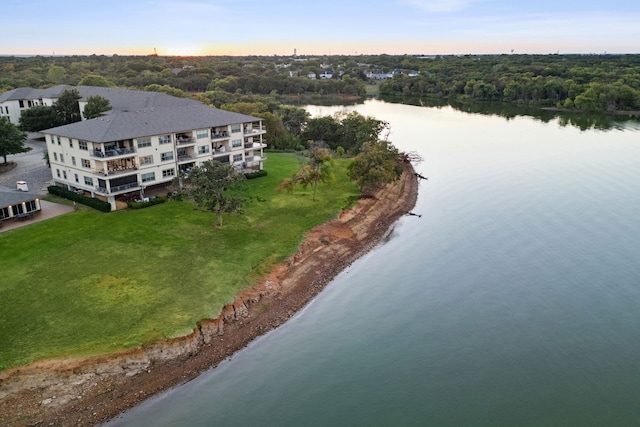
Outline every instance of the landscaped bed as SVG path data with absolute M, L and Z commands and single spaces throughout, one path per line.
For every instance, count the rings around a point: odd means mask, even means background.
M 0 370 L 43 358 L 104 353 L 190 332 L 198 320 L 216 316 L 224 304 L 231 302 L 238 293 L 295 250 L 308 229 L 333 217 L 359 195 L 356 186 L 346 178 L 347 159 L 336 159 L 336 184 L 331 187 L 321 185 L 316 203 L 311 200 L 311 190 L 297 190 L 292 194 L 274 192 L 281 179 L 291 175 L 299 167 L 299 159 L 293 155 L 273 153 L 266 162 L 267 176 L 247 182 L 249 200 L 243 214 L 225 217 L 224 227 L 214 227 L 215 215 L 197 210 L 188 202 L 168 202 L 147 209 L 119 211 L 106 214 L 87 208 L 53 219 L 4 233 L 0 242 L 3 276 L 0 287 Z

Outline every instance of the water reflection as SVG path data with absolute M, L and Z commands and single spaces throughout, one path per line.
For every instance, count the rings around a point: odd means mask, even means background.
M 459 111 L 472 114 L 494 115 L 502 117 L 508 120 L 517 117 L 524 116 L 531 117 L 542 122 L 547 123 L 557 118 L 560 126 L 572 126 L 584 131 L 591 129 L 604 131 L 613 130 L 640 130 L 640 117 L 632 115 L 612 115 L 557 111 L 553 109 L 503 103 L 454 101 L 443 100 L 409 99 L 403 98 L 381 97 L 386 102 L 428 107 L 451 107 Z

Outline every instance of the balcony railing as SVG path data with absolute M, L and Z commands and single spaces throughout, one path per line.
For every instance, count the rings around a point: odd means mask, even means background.
M 110 168 L 106 170 L 100 169 L 92 169 L 92 172 L 99 175 L 106 176 L 120 175 L 128 173 L 137 171 L 139 167 L 124 167 L 120 168 Z
M 128 155 L 136 153 L 136 149 L 132 147 L 130 148 L 119 148 L 102 151 L 98 150 L 94 150 L 92 153 L 92 157 L 103 158 L 109 158 L 124 155 Z
M 218 149 L 214 149 L 212 152 L 213 157 L 224 156 L 222 155 L 227 155 L 229 154 L 229 150 L 225 148 L 225 149 L 222 150 Z
M 176 139 L 176 144 L 179 145 L 184 145 L 195 144 L 196 142 L 194 138 L 190 137 L 180 137 Z
M 245 158 L 245 165 L 249 167 L 258 165 L 260 162 L 266 159 L 266 157 L 262 156 L 251 156 Z
M 227 131 L 223 131 L 223 132 L 216 133 L 212 133 L 211 136 L 211 140 L 227 139 L 229 138 L 229 134 Z
M 245 135 L 258 134 L 266 132 L 266 126 L 253 126 L 255 127 L 251 128 L 244 129 L 244 133 Z
M 244 146 L 245 149 L 255 149 L 264 148 L 268 145 L 264 143 L 254 142 L 248 142 L 250 143 L 245 143 Z
M 105 194 L 110 194 L 119 192 L 123 191 L 127 191 L 134 188 L 139 188 L 140 184 L 137 182 L 132 182 L 134 183 L 130 183 L 112 187 L 109 189 L 105 187 L 96 187 L 95 191 L 98 193 Z

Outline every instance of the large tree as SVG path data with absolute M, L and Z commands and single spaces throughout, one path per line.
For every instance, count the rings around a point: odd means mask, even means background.
M 360 152 L 349 166 L 349 177 L 357 183 L 363 195 L 371 195 L 382 186 L 398 179 L 403 172 L 403 168 L 400 153 L 390 142 L 383 140 L 379 140 L 374 142 L 367 142 L 362 145 Z
M 19 121 L 19 126 L 21 130 L 29 132 L 38 132 L 42 130 L 55 127 L 62 123 L 58 122 L 58 117 L 55 109 L 51 106 L 44 106 L 38 105 L 25 110 L 21 114 Z
M 77 122 L 81 120 L 80 110 L 78 101 L 82 98 L 81 97 L 77 89 L 66 89 L 54 104 L 59 123 L 62 125 Z
M 195 203 L 198 208 L 215 213 L 217 217 L 217 225 L 222 226 L 222 213 L 231 213 L 242 212 L 245 200 L 237 194 L 241 184 L 246 178 L 231 165 L 227 163 L 222 163 L 216 160 L 210 160 L 203 163 L 201 167 L 194 168 L 190 171 L 188 176 L 183 179 L 184 186 L 182 191 Z
M 87 103 L 83 111 L 84 115 L 86 119 L 90 119 L 98 117 L 104 112 L 109 111 L 111 108 L 110 102 L 105 98 L 99 95 L 94 95 L 96 96 L 91 96 L 87 99 Z
M 4 159 L 4 163 L 6 164 L 8 155 L 20 153 L 29 151 L 31 148 L 25 146 L 24 143 L 27 137 L 26 132 L 20 130 L 19 128 L 9 121 L 8 117 L 0 117 L 0 154 Z

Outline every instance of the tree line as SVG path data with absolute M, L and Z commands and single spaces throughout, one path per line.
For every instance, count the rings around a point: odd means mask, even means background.
M 380 84 L 381 96 L 437 98 L 452 100 L 496 101 L 528 105 L 594 112 L 614 113 L 624 111 L 640 111 L 640 55 L 497 55 L 475 56 L 440 56 L 431 60 L 427 66 L 422 67 L 420 75 L 412 78 L 402 73 Z
M 297 96 L 306 94 L 348 96 L 358 98 L 366 96 L 367 88 L 376 83 L 367 77 L 372 72 L 392 73 L 394 77 L 379 84 L 381 97 L 490 101 L 598 112 L 636 111 L 640 109 L 640 54 L 606 55 L 451 55 L 435 56 L 406 55 L 308 56 L 214 56 L 186 57 L 97 55 L 52 57 L 0 57 L 0 92 L 19 87 L 43 88 L 58 84 L 123 87 L 134 89 L 161 87 L 177 96 L 203 94 L 214 107 L 241 95 Z M 331 79 L 310 79 L 307 74 L 331 71 Z

